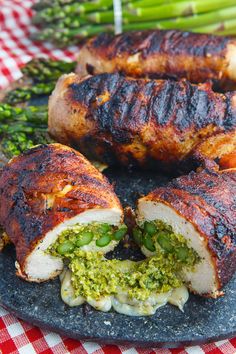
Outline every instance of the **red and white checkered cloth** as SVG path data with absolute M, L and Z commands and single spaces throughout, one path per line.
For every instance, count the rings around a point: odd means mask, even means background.
M 0 89 L 5 88 L 13 81 L 18 79 L 22 76 L 20 69 L 23 65 L 35 57 L 41 57 L 71 61 L 75 59 L 75 55 L 78 51 L 76 47 L 70 47 L 64 50 L 59 49 L 48 43 L 34 43 L 29 38 L 29 33 L 36 30 L 35 26 L 30 25 L 31 17 L 33 13 L 31 7 L 35 0 L 0 0 Z
M 135 348 L 130 346 L 101 345 L 94 343 L 81 341 L 77 341 L 72 339 L 66 338 L 54 333 L 34 327 L 16 318 L 0 307 L 0 353 L 5 354 L 32 354 L 36 353 L 51 354 L 49 353 L 58 354 L 141 354 L 206 354 L 236 354 L 236 339 L 222 341 L 201 346 L 197 346 L 179 349 L 167 349 Z
M 131 346 L 117 346 L 99 345 L 94 343 L 82 342 L 62 337 L 60 335 L 36 328 L 16 318 L 0 306 L 0 353 L 5 354 L 25 354 L 42 353 L 46 354 L 53 353 L 64 354 L 68 353 L 85 354 L 89 353 L 104 354 L 149 354 L 153 353 L 164 354 L 174 353 L 191 354 L 199 354 L 203 353 L 216 354 L 236 354 L 236 338 L 206 345 L 173 350 L 163 349 L 158 350 L 134 348 Z M 30 19 L 32 15 L 31 6 L 36 0 L 0 0 L 0 88 L 6 88 L 11 82 L 20 78 L 21 74 L 20 67 L 35 57 L 39 56 L 49 57 L 55 59 L 74 60 L 78 49 L 75 47 L 71 47 L 65 50 L 58 49 L 47 43 L 42 44 L 34 43 L 28 38 L 31 31 L 36 29 L 30 25 Z

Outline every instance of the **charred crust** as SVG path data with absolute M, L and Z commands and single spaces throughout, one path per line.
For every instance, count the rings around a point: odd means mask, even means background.
M 96 37 L 87 41 L 84 47 L 85 52 L 81 51 L 82 64 L 86 56 L 89 52 L 92 64 L 94 55 L 99 61 L 99 65 L 92 70 L 96 73 L 120 71 L 133 77 L 148 77 L 154 79 L 167 79 L 178 80 L 181 78 L 185 78 L 194 83 L 199 83 L 208 81 L 212 83 L 213 87 L 220 92 L 233 90 L 236 86 L 235 81 L 228 69 L 228 51 L 231 44 L 235 46 L 236 42 L 231 38 L 216 36 L 208 34 L 203 34 L 179 31 L 180 30 L 159 30 L 132 31 L 115 36 L 111 34 L 105 33 L 100 34 Z M 137 54 L 137 60 L 133 61 L 128 60 Z M 86 64 L 84 69 L 86 72 Z M 88 67 L 88 72 L 91 72 Z
M 100 34 L 88 43 L 88 47 L 91 47 L 102 52 L 108 48 L 113 48 L 109 52 L 109 59 L 115 58 L 120 53 L 134 54 L 141 51 L 143 58 L 156 53 L 174 55 L 190 55 L 194 56 L 207 57 L 208 53 L 224 56 L 224 52 L 227 45 L 231 40 L 227 37 L 221 38 L 217 36 L 206 34 L 199 34 L 174 30 L 146 30 L 142 31 L 134 31 L 115 36 L 105 33 Z
M 181 171 L 188 171 L 201 165 L 204 160 L 204 156 L 197 158 L 198 147 L 210 138 L 216 137 L 220 134 L 232 134 L 236 127 L 236 110 L 234 106 L 235 93 L 225 94 L 213 92 L 209 83 L 194 85 L 185 80 L 178 81 L 162 80 L 136 79 L 123 76 L 117 73 L 113 74 L 104 73 L 82 80 L 75 76 L 73 83 L 68 83 L 64 99 L 70 113 L 76 129 L 63 129 L 63 133 L 66 138 L 66 143 L 78 149 L 91 159 L 97 159 L 110 165 L 121 164 L 128 166 L 141 166 L 145 168 L 157 168 L 168 172 L 177 168 Z M 86 127 L 83 134 L 79 129 L 80 123 L 82 128 Z M 60 134 L 55 137 L 60 141 Z

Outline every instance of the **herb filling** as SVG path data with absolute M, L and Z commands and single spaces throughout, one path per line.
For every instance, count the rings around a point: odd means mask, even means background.
M 89 245 L 93 241 L 98 248 L 101 248 L 107 246 L 112 242 L 115 244 L 123 238 L 127 232 L 127 227 L 124 223 L 118 227 L 105 223 L 101 224 L 93 222 L 89 224 L 77 224 L 70 227 L 66 230 L 62 232 L 56 242 L 50 247 L 49 251 L 52 255 L 56 256 L 60 255 L 62 256 L 66 256 L 71 253 L 75 250 L 84 246 Z
M 87 299 L 94 299 L 98 300 L 102 297 L 116 294 L 120 291 L 124 291 L 132 299 L 144 301 L 153 293 L 164 293 L 174 288 L 182 286 L 181 273 L 183 269 L 194 270 L 194 266 L 201 260 L 195 251 L 187 246 L 187 241 L 183 236 L 174 233 L 171 227 L 160 221 L 154 221 L 152 222 L 146 222 L 133 230 L 134 237 L 137 243 L 145 247 L 150 251 L 153 252 L 153 256 L 144 260 L 139 262 L 129 261 L 123 261 L 115 259 L 109 260 L 105 258 L 102 252 L 97 252 L 85 251 L 80 248 L 84 245 L 84 240 L 95 240 L 96 244 L 105 235 L 109 235 L 109 241 L 121 239 L 127 233 L 127 228 L 124 224 L 118 228 L 105 224 L 100 224 L 94 223 L 87 225 L 76 225 L 76 227 L 62 232 L 55 244 L 51 246 L 49 252 L 54 256 L 63 256 L 72 274 L 71 282 L 75 292 L 75 296 L 81 296 Z

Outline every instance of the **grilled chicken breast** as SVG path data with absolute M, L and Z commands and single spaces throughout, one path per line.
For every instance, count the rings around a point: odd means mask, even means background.
M 11 160 L 4 168 L 0 178 L 0 222 L 16 248 L 18 275 L 30 281 L 44 281 L 54 277 L 62 271 L 63 267 L 62 258 L 55 257 L 45 251 L 54 243 L 61 232 L 74 224 L 83 223 L 99 222 L 118 225 L 123 221 L 123 211 L 110 183 L 79 153 L 68 147 L 58 144 L 51 144 L 36 147 Z M 113 247 L 117 243 L 112 241 Z
M 194 83 L 204 82 L 210 80 L 218 87 L 225 90 L 235 88 L 236 86 L 236 40 L 231 38 L 210 35 L 185 32 L 174 30 L 147 30 L 145 31 L 134 31 L 121 34 L 116 36 L 106 33 L 99 34 L 98 36 L 88 40 L 79 52 L 78 59 L 77 73 L 83 76 L 89 74 L 111 73 L 118 71 L 134 77 L 167 78 L 176 79 L 185 78 Z
M 110 164 L 121 164 L 127 166 L 131 165 L 143 167 L 149 167 L 173 171 L 187 160 L 188 162 L 185 168 L 189 169 L 195 156 L 199 161 L 202 157 L 218 159 L 225 155 L 233 152 L 236 148 L 236 92 L 222 94 L 213 92 L 209 84 L 194 85 L 185 80 L 178 82 L 165 80 L 136 79 L 125 77 L 117 74 L 102 74 L 81 79 L 75 74 L 64 75 L 59 80 L 49 102 L 49 130 L 52 136 L 58 141 L 74 147 L 90 158 Z
M 139 199 L 137 212 L 138 218 L 138 222 L 146 220 L 160 220 L 171 226 L 174 232 L 182 235 L 187 240 L 188 246 L 193 248 L 197 252 L 200 257 L 200 261 L 196 266 L 194 272 L 188 271 L 183 274 L 183 278 L 193 292 L 202 295 L 216 297 L 220 295 L 220 290 L 231 278 L 234 274 L 236 269 L 236 210 L 235 206 L 236 186 L 236 169 L 232 169 L 219 171 L 205 169 L 198 173 L 193 172 L 186 176 L 183 176 L 174 180 L 164 187 L 158 188 L 145 197 Z M 144 253 L 148 254 L 143 247 Z

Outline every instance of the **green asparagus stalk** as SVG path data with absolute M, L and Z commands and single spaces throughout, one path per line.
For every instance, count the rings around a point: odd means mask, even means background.
M 75 8 L 77 12 L 77 5 L 82 7 L 79 7 L 79 11 L 85 12 L 90 11 L 90 8 L 93 12 L 96 9 L 101 9 L 105 7 L 112 7 L 113 5 L 113 0 L 108 1 L 98 0 L 83 0 L 85 1 L 77 0 L 42 0 L 31 7 L 35 10 L 39 12 L 48 8 L 58 8 L 58 7 L 62 8 L 68 6 L 66 12 L 67 10 L 70 14 Z M 157 0 L 158 3 L 167 3 L 174 0 Z M 122 4 L 126 4 L 130 0 L 121 0 Z M 139 0 L 132 0 L 133 3 Z M 74 5 L 71 8 L 70 5 Z M 183 1 L 181 0 L 175 0 L 178 1 Z M 55 11 L 52 12 L 55 13 Z
M 230 36 L 235 37 L 236 35 L 236 28 L 230 28 L 232 29 L 228 29 L 221 31 L 220 31 L 216 33 L 217 35 Z
M 74 62 L 69 63 L 62 61 L 57 61 L 41 59 L 34 59 L 25 66 L 22 70 L 23 73 L 26 77 L 31 79 L 31 81 L 27 86 L 19 87 L 9 92 L 5 97 L 4 102 L 14 105 L 15 104 L 28 101 L 33 98 L 44 95 L 50 94 L 53 90 L 55 86 L 56 81 L 62 74 L 67 73 L 74 71 L 76 63 Z
M 38 83 L 31 87 L 24 87 L 18 88 L 9 92 L 6 97 L 4 101 L 10 104 L 17 104 L 17 103 L 29 101 L 29 100 L 38 96 L 50 94 L 53 90 L 55 86 L 55 85 L 54 81 L 53 83 Z
M 35 145 L 33 141 L 32 141 L 25 133 L 21 132 L 19 133 L 13 133 L 10 138 L 8 135 L 4 136 L 2 140 L 1 141 L 0 146 L 1 150 L 6 157 L 10 159 L 11 158 L 18 155 L 25 150 L 30 148 L 34 146 Z
M 57 21 L 52 24 L 51 28 L 59 29 L 66 28 L 77 28 L 82 26 L 87 23 L 86 22 L 82 17 L 83 16 L 69 16 L 65 18 Z
M 199 27 L 193 29 L 194 32 L 202 33 L 206 33 L 210 32 L 214 33 L 221 32 L 227 32 L 236 29 L 236 19 L 235 17 L 232 19 L 226 20 L 221 22 L 217 22 L 210 25 Z M 235 33 L 236 35 L 236 32 L 234 32 Z
M 131 10 L 133 15 L 141 16 L 145 18 L 145 15 L 149 19 L 164 19 L 179 16 L 195 15 L 201 13 L 217 10 L 223 8 L 229 7 L 235 5 L 235 0 L 225 0 L 223 3 L 222 0 L 215 0 L 210 2 L 199 0 L 192 1 L 183 1 L 176 3 L 174 3 L 163 5 L 158 8 L 146 8 L 147 9 L 138 8 Z M 152 11 L 156 10 L 157 14 L 152 15 Z M 133 20 L 133 16 L 130 20 Z
M 134 23 L 127 23 L 123 25 L 123 30 L 126 31 L 133 30 L 158 29 L 181 29 L 190 30 L 194 27 L 193 31 L 197 32 L 197 26 L 201 27 L 206 23 L 210 24 L 213 23 L 228 20 L 234 18 L 236 15 L 236 7 L 229 7 L 231 8 L 222 9 L 204 14 L 197 15 L 185 17 L 178 17 L 175 19 L 155 21 L 140 22 Z M 97 34 L 101 32 L 114 32 L 114 25 L 110 23 L 100 25 L 95 25 L 91 24 L 77 28 L 66 28 L 56 31 L 53 29 L 49 29 L 47 28 L 37 34 L 37 39 L 46 40 L 52 40 L 60 46 L 68 45 L 72 43 L 76 43 L 80 40 L 89 36 Z M 210 27 L 207 29 L 209 32 L 215 29 Z M 112 12 L 109 14 L 113 16 Z M 232 34 L 232 31 L 229 33 Z
M 46 8 L 36 14 L 33 18 L 33 23 L 36 24 L 41 24 L 45 22 L 51 22 L 55 20 L 62 19 L 66 18 L 67 16 L 76 15 L 80 15 L 88 12 L 92 12 L 98 10 L 107 9 L 112 6 L 112 0 L 99 0 L 92 2 L 93 1 L 82 3 L 74 3 L 64 6 L 65 7 L 58 6 Z
M 32 6 L 32 9 L 36 11 L 39 11 L 48 7 L 52 7 L 70 4 L 71 3 L 76 2 L 76 0 L 41 0 Z
M 204 14 L 197 15 L 185 17 L 178 17 L 174 19 L 168 20 L 157 21 L 143 22 L 127 24 L 124 25 L 123 28 L 126 31 L 133 30 L 158 29 L 182 29 L 189 30 L 196 27 L 204 26 L 206 23 L 209 24 L 235 18 L 236 16 L 236 6 L 230 8 L 222 9 Z
M 48 135 L 47 130 L 47 106 L 29 106 L 24 108 L 14 107 L 7 104 L 0 104 L 0 134 L 1 136 L 0 147 L 3 153 L 9 158 L 20 153 L 26 149 L 32 147 L 33 145 L 52 141 Z
M 68 73 L 74 70 L 76 63 L 74 62 L 56 61 L 43 59 L 41 58 L 39 59 L 35 59 L 28 63 L 22 70 L 23 74 L 24 74 L 34 79 L 38 82 L 48 82 L 57 80 L 63 73 Z
M 184 16 L 202 13 L 216 10 L 222 8 L 229 7 L 235 5 L 235 0 L 225 0 L 223 3 L 222 0 L 214 0 L 214 2 L 210 2 L 199 0 L 192 1 L 185 1 L 174 3 L 166 4 L 155 7 L 142 7 L 123 11 L 123 23 L 143 22 L 155 20 L 159 20 L 181 16 Z M 101 12 L 96 12 L 85 15 L 85 18 L 89 21 L 100 24 L 104 23 L 108 23 L 113 21 L 113 11 L 105 11 Z
M 81 27 L 82 28 L 72 30 L 67 32 L 66 38 L 84 38 L 98 34 L 102 32 L 114 32 L 114 27 L 112 24 L 109 24 L 105 25 L 101 25 L 103 26 L 95 25 L 89 25 Z
M 172 3 L 176 4 L 175 3 L 183 1 L 184 0 L 139 0 L 134 2 L 132 1 L 127 3 L 127 8 L 130 9 L 142 7 L 142 8 L 149 7 L 155 7 L 161 5 L 167 5 Z
M 90 36 L 98 34 L 101 32 L 114 32 L 114 28 L 113 24 L 109 24 L 99 25 L 88 24 L 88 25 L 77 28 L 68 28 L 57 30 L 57 32 L 52 30 L 53 29 L 46 29 L 40 32 L 35 38 L 35 39 L 40 40 L 52 40 L 57 43 L 58 46 L 61 47 L 68 44 L 68 45 L 74 43 L 78 43 L 78 41 Z
M 28 106 L 24 108 L 18 107 L 13 107 L 8 104 L 0 104 L 0 133 L 2 133 L 2 128 L 4 125 L 4 130 L 5 132 L 5 128 L 4 124 L 10 125 L 11 123 L 18 122 L 25 122 L 42 126 L 47 126 L 47 106 Z
M 18 155 L 24 151 L 36 145 L 41 144 L 46 144 L 54 142 L 50 137 L 46 131 L 44 132 L 38 132 L 36 131 L 33 135 L 29 136 L 29 135 L 23 132 L 20 132 L 14 133 L 10 135 L 5 135 L 2 139 L 0 143 L 0 149 L 6 157 L 10 159 L 11 158 Z
M 235 0 L 216 0 L 212 1 L 196 0 L 189 1 L 185 0 L 122 0 L 123 8 L 123 27 L 124 31 L 139 29 L 150 29 L 154 28 L 167 29 L 184 29 L 196 31 L 196 27 L 204 27 L 215 23 L 219 23 L 234 19 L 236 8 Z M 88 36 L 96 35 L 100 31 L 113 31 L 114 25 L 113 0 L 107 0 L 82 1 L 76 0 L 50 0 L 41 0 L 38 8 L 43 9 L 37 12 L 35 18 L 35 22 L 40 22 L 42 30 L 37 33 L 33 34 L 33 38 L 41 41 L 46 40 L 55 42 L 60 46 L 65 46 L 73 43 L 77 43 L 82 39 Z M 209 27 L 207 30 L 214 32 L 214 27 Z

